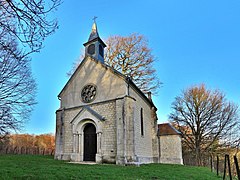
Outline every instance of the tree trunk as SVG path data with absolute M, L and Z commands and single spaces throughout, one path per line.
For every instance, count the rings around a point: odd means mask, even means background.
M 198 146 L 196 146 L 196 164 L 197 166 L 201 166 L 202 165 L 201 160 L 201 156 L 200 147 Z

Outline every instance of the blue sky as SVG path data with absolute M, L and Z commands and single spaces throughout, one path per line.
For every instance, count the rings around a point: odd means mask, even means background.
M 40 53 L 32 55 L 32 65 L 33 73 L 38 85 L 37 104 L 29 121 L 22 132 L 34 134 L 47 133 L 55 133 L 55 112 L 59 107 L 59 102 L 57 96 L 69 78 L 65 75 L 71 69 L 73 64 L 79 57 L 83 48 L 82 44 L 86 42 L 89 36 L 91 29 L 93 16 L 98 16 L 97 23 L 100 35 L 103 40 L 112 35 L 128 35 L 135 32 L 143 35 L 147 38 L 153 54 L 157 59 L 154 65 L 157 70 L 157 74 L 164 85 L 159 90 L 159 95 L 154 97 L 154 101 L 158 109 L 158 113 L 159 123 L 167 121 L 169 113 L 171 112 L 171 104 L 176 96 L 180 94 L 182 90 L 193 85 L 204 83 L 211 89 L 218 89 L 226 94 L 227 99 L 239 104 L 240 102 L 240 0 L 234 0 L 168 0 L 164 1 L 160 0 L 126 0 L 116 1 L 104 0 L 78 1 L 70 0 L 64 2 L 53 15 L 59 22 L 59 29 L 44 42 L 44 48 Z

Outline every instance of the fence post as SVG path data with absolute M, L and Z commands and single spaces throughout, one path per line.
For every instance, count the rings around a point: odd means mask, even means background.
M 211 172 L 213 172 L 213 158 L 211 154 L 210 156 L 210 160 Z
M 224 171 L 223 180 L 225 180 L 226 172 L 226 167 L 227 159 L 227 155 L 225 153 L 224 166 Z
M 54 151 L 53 149 L 51 152 L 51 157 L 53 155 Z
M 237 177 L 238 175 L 238 180 L 240 180 L 240 172 L 238 162 L 236 155 L 234 157 L 234 162 L 236 167 Z
M 230 161 L 229 155 L 227 155 L 228 164 L 229 176 L 230 180 L 232 180 L 231 172 Z

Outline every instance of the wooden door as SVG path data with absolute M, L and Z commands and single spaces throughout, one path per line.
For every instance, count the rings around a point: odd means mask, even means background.
M 97 140 L 96 129 L 94 125 L 92 124 L 87 124 L 84 129 L 84 161 L 95 161 L 95 158 L 97 150 Z

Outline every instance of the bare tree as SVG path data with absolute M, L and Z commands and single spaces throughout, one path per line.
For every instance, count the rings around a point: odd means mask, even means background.
M 0 42 L 4 37 L 5 41 L 5 48 L 0 45 L 0 136 L 3 136 L 13 130 L 19 130 L 27 119 L 28 119 L 31 112 L 35 103 L 36 84 L 34 79 L 33 79 L 30 67 L 30 61 L 22 52 L 17 49 L 17 43 L 6 34 L 2 33 L 0 36 Z
M 57 28 L 57 21 L 53 19 L 53 20 L 48 18 L 50 12 L 52 12 L 61 2 L 61 0 L 50 0 L 51 3 L 48 3 L 43 0 L 0 0 L 0 34 L 3 32 L 8 34 L 9 37 L 14 37 L 21 47 L 24 48 L 24 55 L 27 55 L 33 52 L 39 51 L 42 47 L 42 43 L 46 37 L 53 33 Z M 4 48 L 7 48 L 4 41 L 0 41 L 0 45 Z
M 182 134 L 184 139 L 183 143 L 191 150 L 195 153 L 197 165 L 201 165 L 201 155 L 209 150 L 214 147 L 221 144 L 227 143 L 231 138 L 233 132 L 237 133 L 239 131 L 235 131 L 239 123 L 238 114 L 238 106 L 233 103 L 228 102 L 223 94 L 219 90 L 212 91 L 205 88 L 205 85 L 199 85 L 201 86 L 196 86 L 186 89 L 179 97 L 178 95 L 172 105 L 173 111 L 170 115 L 170 120 L 176 125 L 178 129 Z
M 151 51 L 148 47 L 147 41 L 143 35 L 133 34 L 125 37 L 121 36 L 110 36 L 106 41 L 107 47 L 105 51 L 105 63 L 127 76 L 131 78 L 140 89 L 145 93 L 151 91 L 156 94 L 156 90 L 159 88 L 160 82 L 156 75 L 156 70 L 153 66 L 155 59 L 151 52 Z
M 19 130 L 27 119 L 28 119 L 35 103 L 36 83 L 32 76 L 30 64 L 30 59 L 29 55 L 34 52 L 38 52 L 43 47 L 42 43 L 46 37 L 52 34 L 57 28 L 57 20 L 49 18 L 49 14 L 61 3 L 61 0 L 50 0 L 46 2 L 45 0 L 0 0 L 0 136 L 4 138 L 4 135 L 14 130 Z

